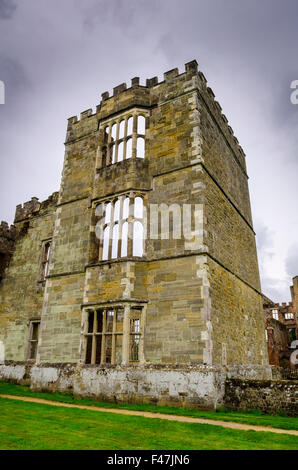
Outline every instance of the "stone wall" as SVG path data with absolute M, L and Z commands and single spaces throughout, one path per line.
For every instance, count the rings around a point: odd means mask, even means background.
M 94 114 L 90 109 L 68 120 L 65 155 L 59 198 L 51 212 L 41 218 L 41 205 L 36 198 L 17 208 L 16 223 L 25 224 L 26 234 L 18 243 L 5 282 L 1 288 L 0 324 L 3 328 L 0 335 L 6 346 L 6 359 L 24 360 L 28 339 L 28 320 L 33 316 L 41 317 L 40 339 L 38 344 L 37 363 L 77 363 L 84 360 L 82 350 L 83 316 L 89 308 L 100 309 L 105 302 L 116 307 L 123 302 L 138 302 L 147 311 L 143 329 L 144 349 L 140 355 L 145 363 L 162 364 L 185 364 L 186 369 L 191 366 L 236 365 L 266 367 L 267 359 L 259 291 L 260 287 L 254 233 L 252 229 L 245 156 L 202 73 L 198 72 L 196 60 L 185 65 L 185 71 L 179 74 L 178 69 L 167 71 L 161 83 L 154 76 L 143 87 L 135 77 L 128 89 L 125 83 L 115 87 L 112 96 L 105 92 Z M 102 262 L 95 230 L 97 205 L 124 194 L 132 196 L 136 192 L 142 195 L 145 206 L 162 203 L 200 207 L 194 213 L 197 223 L 192 241 L 173 238 L 173 217 L 170 224 L 169 238 L 159 235 L 157 239 L 146 239 L 144 257 L 113 259 Z M 131 159 L 104 166 L 106 124 L 112 125 L 124 114 L 143 113 L 146 117 L 146 150 L 144 160 L 132 153 Z M 40 242 L 53 234 L 46 286 L 36 292 L 36 279 L 40 262 Z
M 10 226 L 6 222 L 2 221 L 0 225 L 0 283 L 4 276 L 5 270 L 7 267 L 13 253 L 17 231 L 14 225 Z
M 167 405 L 212 410 L 223 406 L 230 409 L 246 411 L 250 409 L 260 410 L 272 414 L 283 413 L 293 416 L 298 416 L 298 380 L 266 380 L 265 368 L 259 367 L 253 368 L 234 366 L 225 368 L 219 367 L 175 365 L 111 366 L 107 367 L 86 365 L 82 366 L 71 364 L 35 364 L 6 362 L 0 365 L 0 380 L 29 385 L 33 391 L 52 391 L 71 392 L 77 397 L 90 397 L 97 400 L 119 403 L 153 403 L 157 405 Z M 259 380 L 251 379 L 258 376 Z M 267 376 L 271 375 L 268 369 Z
M 40 318 L 42 309 L 44 293 L 44 282 L 40 282 L 40 267 L 43 241 L 51 238 L 53 233 L 54 219 L 58 193 L 55 193 L 46 200 L 41 203 L 35 198 L 21 206 L 17 206 L 15 218 L 15 229 L 16 233 L 14 251 L 7 270 L 0 286 L 0 340 L 5 344 L 5 359 L 21 361 L 26 359 L 28 345 L 29 325 L 30 320 Z
M 116 366 L 104 367 L 96 366 L 77 366 L 70 364 L 61 364 L 33 365 L 29 367 L 21 363 L 17 364 L 10 363 L 0 366 L 0 380 L 4 380 L 22 384 L 30 384 L 33 391 L 51 391 L 72 392 L 77 397 L 90 397 L 94 399 L 118 403 L 153 403 L 159 405 L 166 405 L 214 410 L 218 404 L 222 402 L 224 391 L 224 375 L 220 369 L 209 367 L 161 366 L 126 367 Z
M 244 411 L 256 409 L 264 412 L 273 414 L 284 413 L 291 416 L 298 416 L 298 380 L 248 380 L 230 379 L 226 381 L 224 403 L 225 407 Z

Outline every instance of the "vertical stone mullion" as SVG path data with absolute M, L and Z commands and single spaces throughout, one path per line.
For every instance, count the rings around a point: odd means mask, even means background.
M 81 330 L 81 336 L 79 350 L 79 364 L 83 364 L 85 361 L 87 338 L 86 334 L 88 329 L 88 314 L 89 316 L 88 310 L 83 309 L 82 313 Z
M 144 363 L 145 362 L 144 349 L 144 337 L 145 333 L 146 315 L 147 305 L 144 305 L 141 311 L 140 320 L 140 336 L 139 355 L 139 361 L 140 363 Z
M 95 364 L 96 362 L 96 336 L 95 334 L 97 330 L 97 314 L 96 310 L 93 310 L 94 317 L 93 326 L 92 345 L 91 364 Z
M 127 256 L 132 258 L 133 254 L 133 233 L 134 213 L 134 195 L 130 195 L 129 198 L 129 212 L 127 221 L 128 223 L 128 239 Z
M 116 322 L 117 308 L 114 308 L 113 324 L 112 335 L 112 351 L 111 364 L 115 364 L 116 348 L 116 334 L 115 336 L 116 328 Z
M 114 143 L 115 147 L 115 163 L 119 162 L 118 161 L 118 149 L 119 133 L 119 120 L 117 120 L 116 123 L 116 138 Z
M 100 261 L 102 260 L 103 252 L 104 233 L 104 230 L 106 226 L 105 222 L 102 226 L 102 235 L 100 239 L 99 238 L 98 247 L 98 260 Z M 105 204 L 103 203 L 101 203 L 102 209 L 103 218 L 105 218 Z
M 130 306 L 128 303 L 124 308 L 123 330 L 122 354 L 122 363 L 125 365 L 129 363 L 129 350 L 130 330 Z
M 96 158 L 96 169 L 98 169 L 102 168 L 103 164 L 102 159 L 103 152 L 102 151 L 102 147 L 100 144 L 97 149 Z
M 101 351 L 101 364 L 105 363 L 105 342 L 106 324 L 106 309 L 104 309 L 103 314 L 103 321 L 102 334 Z
M 119 219 L 118 241 L 118 248 L 117 257 L 120 258 L 121 256 L 122 235 L 122 229 L 124 221 L 123 220 L 123 204 L 125 196 L 120 196 L 120 204 L 119 215 Z
M 111 145 L 111 131 L 112 127 L 110 123 L 109 128 L 108 140 L 107 149 L 107 156 L 106 158 L 110 165 L 112 162 Z

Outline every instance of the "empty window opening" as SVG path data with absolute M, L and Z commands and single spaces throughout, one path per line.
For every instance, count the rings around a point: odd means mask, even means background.
M 132 135 L 133 131 L 133 118 L 132 116 L 130 117 L 129 118 L 127 122 L 127 134 L 128 136 Z
M 141 196 L 131 197 L 121 196 L 114 200 L 107 203 L 102 203 L 102 208 L 105 212 L 104 216 L 103 231 L 103 240 L 100 246 L 100 251 L 99 256 L 101 260 L 115 259 L 122 257 L 133 256 L 142 257 L 144 252 L 144 237 L 143 218 L 144 214 L 143 199 Z
M 146 135 L 145 134 L 145 117 L 141 115 L 138 116 L 137 125 L 137 130 L 138 134 Z
M 137 158 L 145 158 L 145 141 L 143 137 L 138 137 L 137 140 Z
M 107 165 L 114 164 L 133 157 L 141 158 L 145 158 L 145 144 L 146 118 L 142 115 L 135 114 L 132 116 L 124 116 L 121 120 L 105 126 L 104 131 L 104 140 L 102 148 L 102 165 L 103 167 Z
M 31 360 L 35 360 L 36 358 L 38 341 L 39 337 L 40 327 L 40 320 L 36 321 L 32 321 L 30 322 L 29 331 L 29 338 L 28 355 L 28 359 Z
M 294 319 L 294 317 L 293 313 L 285 313 L 285 319 L 287 320 Z
M 119 139 L 120 139 L 124 138 L 125 128 L 125 120 L 122 120 L 119 125 Z
M 137 221 L 135 223 L 134 221 L 133 232 L 133 256 L 137 256 L 139 257 L 143 256 L 143 226 L 141 222 Z
M 139 309 L 134 308 L 131 310 L 130 327 L 130 343 L 129 360 L 133 362 L 138 361 L 139 361 L 140 357 L 140 350 L 141 328 L 141 310 Z
M 48 274 L 49 262 L 50 253 L 51 241 L 48 241 L 43 244 L 42 252 L 42 256 L 40 270 L 40 276 L 39 280 L 41 281 L 45 281 L 47 274 Z
M 85 344 L 85 364 L 121 364 L 123 357 L 123 347 L 127 348 L 126 359 L 132 362 L 140 362 L 142 333 L 142 307 L 131 307 L 128 313 L 129 328 L 124 334 L 124 308 L 120 306 L 118 307 L 107 307 L 88 311 L 85 326 L 84 338 Z M 125 333 L 127 341 L 123 345 L 123 337 Z
M 128 139 L 126 149 L 126 159 L 130 159 L 132 156 L 132 139 L 130 139 L 132 138 Z
M 100 364 L 104 363 L 111 364 L 120 364 L 122 360 L 122 347 L 123 325 L 124 312 L 122 308 L 115 308 L 111 309 L 104 309 L 88 312 L 87 328 L 85 334 L 85 364 Z
M 279 320 L 279 316 L 278 311 L 277 309 L 273 309 L 272 311 L 272 315 L 275 320 Z

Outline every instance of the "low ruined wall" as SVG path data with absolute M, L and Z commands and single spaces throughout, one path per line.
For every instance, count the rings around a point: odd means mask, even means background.
M 70 364 L 34 365 L 25 373 L 25 366 L 11 364 L 0 368 L 0 379 L 12 381 L 16 383 L 26 383 L 25 375 L 30 377 L 31 389 L 37 391 L 47 390 L 51 391 L 72 392 L 76 396 L 90 397 L 95 399 L 115 402 L 142 403 L 154 403 L 160 405 L 169 405 L 191 407 L 206 409 L 215 409 L 217 405 L 221 403 L 224 395 L 224 380 L 225 376 L 220 368 L 204 366 L 200 367 L 158 366 L 131 366 L 127 367 L 119 366 L 102 367 L 98 366 L 79 366 Z
M 225 391 L 224 404 L 227 408 L 242 410 L 256 409 L 264 412 L 273 414 L 284 413 L 291 416 L 298 416 L 298 380 L 254 380 L 232 379 L 227 379 L 225 386 Z
M 270 369 L 258 367 L 237 367 L 227 368 L 203 366 L 159 365 L 127 366 L 100 366 L 68 364 L 33 364 L 8 362 L 0 366 L 0 380 L 4 380 L 22 384 L 30 384 L 31 389 L 35 391 L 52 391 L 71 392 L 77 397 L 88 397 L 102 401 L 134 403 L 154 403 L 158 405 L 166 405 L 190 407 L 202 409 L 213 409 L 224 406 L 231 409 L 238 409 L 242 410 L 255 409 L 270 413 L 277 413 L 282 412 L 294 416 L 298 416 L 298 380 L 280 380 L 276 371 L 274 380 L 268 380 Z

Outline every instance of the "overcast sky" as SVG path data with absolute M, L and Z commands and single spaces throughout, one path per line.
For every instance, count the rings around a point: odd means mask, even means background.
M 160 81 L 165 71 L 177 67 L 183 72 L 185 63 L 196 58 L 246 154 L 254 224 L 256 230 L 263 292 L 275 301 L 288 301 L 291 278 L 298 273 L 298 133 L 298 106 L 291 103 L 291 82 L 298 79 L 298 0 L 32 0 L 0 0 L 0 78 L 6 85 L 6 103 L 0 106 L 0 219 L 12 223 L 16 205 L 37 196 L 41 201 L 59 188 L 63 160 L 66 119 L 98 104 L 102 93 L 125 81 L 129 84 L 132 77 L 139 76 L 143 85 L 146 79 L 158 74 Z

